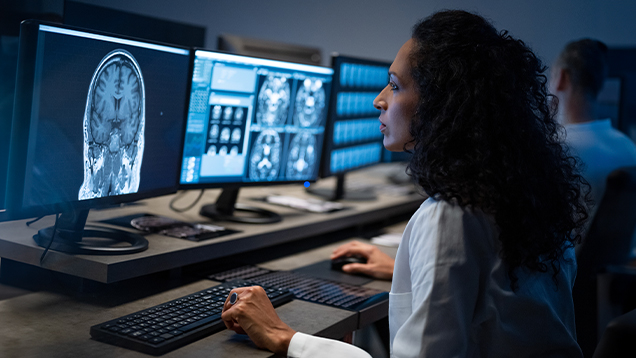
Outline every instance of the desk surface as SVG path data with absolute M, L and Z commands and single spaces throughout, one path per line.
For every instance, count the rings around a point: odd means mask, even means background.
M 380 222 L 390 217 L 412 214 L 425 198 L 419 194 L 400 195 L 389 191 L 377 191 L 378 201 L 343 202 L 349 209 L 327 214 L 314 214 L 252 200 L 273 194 L 280 194 L 311 198 L 300 184 L 283 186 L 242 188 L 238 200 L 278 212 L 285 219 L 277 224 L 256 225 L 221 223 L 229 229 L 241 230 L 241 232 L 199 242 L 188 241 L 155 234 L 147 235 L 149 250 L 134 254 L 113 256 L 72 255 L 49 250 L 42 268 L 104 283 L 111 283 L 219 258 L 340 230 L 345 228 Z M 54 225 L 54 216 L 49 216 L 27 228 L 25 220 L 0 223 L 0 256 L 17 262 L 38 266 L 40 257 L 44 249 L 36 245 L 32 237 L 39 229 Z M 172 196 L 143 200 L 137 204 L 109 210 L 91 210 L 88 220 L 94 222 L 134 214 L 145 213 L 166 216 L 189 222 L 202 222 L 207 219 L 198 215 L 199 205 L 183 213 L 177 213 L 170 210 L 168 204 Z M 404 168 L 394 165 L 371 167 L 348 174 L 347 181 L 356 184 L 374 185 L 386 183 L 386 174 Z M 221 190 L 207 190 L 200 203 L 205 204 L 214 202 Z M 335 178 L 319 181 L 318 186 L 335 187 Z M 196 193 L 187 194 L 178 204 L 195 199 Z
M 127 293 L 122 291 L 117 297 L 73 297 L 47 292 L 36 292 L 0 302 L 0 357 L 147 357 L 147 355 L 90 339 L 89 328 L 94 325 L 215 285 L 214 281 L 201 280 L 160 293 L 118 304 Z M 298 331 L 338 339 L 358 328 L 357 313 L 302 301 L 295 300 L 276 309 L 283 321 Z M 166 354 L 161 357 L 271 357 L 272 353 L 258 349 L 244 336 L 225 330 L 192 343 Z M 261 264 L 265 268 L 277 270 L 289 270 L 323 260 L 343 241 Z M 364 286 L 390 290 L 390 281 L 373 281 Z M 394 256 L 396 252 L 395 248 L 379 247 L 388 254 Z

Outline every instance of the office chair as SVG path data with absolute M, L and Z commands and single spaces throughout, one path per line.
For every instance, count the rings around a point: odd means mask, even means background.
M 573 293 L 576 322 L 577 339 L 585 357 L 591 357 L 597 344 L 599 327 L 598 314 L 598 274 L 606 272 L 608 267 L 624 266 L 629 262 L 633 235 L 636 225 L 636 167 L 627 167 L 615 170 L 608 176 L 605 193 L 599 204 L 599 207 L 577 255 L 578 271 Z
M 633 355 L 636 353 L 634 343 L 636 340 L 636 309 L 613 319 L 606 328 L 594 353 L 593 358 L 612 358 Z

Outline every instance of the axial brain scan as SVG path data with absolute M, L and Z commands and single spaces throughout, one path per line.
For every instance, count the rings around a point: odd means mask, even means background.
M 305 79 L 302 86 L 301 85 L 296 95 L 294 119 L 303 127 L 308 127 L 318 124 L 325 106 L 325 93 L 322 81 L 318 80 Z
M 289 156 L 287 162 L 287 177 L 291 179 L 301 179 L 311 177 L 316 159 L 315 154 L 315 149 L 316 141 L 314 135 L 306 131 L 300 133 L 295 136 L 291 143 Z
M 275 179 L 278 174 L 280 166 L 280 161 L 281 139 L 276 131 L 269 129 L 260 133 L 253 145 L 251 153 L 249 175 L 250 179 L 262 181 L 270 181 Z
M 289 108 L 291 95 L 289 82 L 286 77 L 281 76 L 269 75 L 263 83 L 258 96 L 258 110 L 256 116 L 258 124 L 270 126 L 284 124 Z
M 79 192 L 79 200 L 138 192 L 144 145 L 145 111 L 145 93 L 144 82 L 139 65 L 134 57 L 127 51 L 119 49 L 109 53 L 102 59 L 94 73 L 89 87 L 83 123 L 84 145 L 84 180 Z

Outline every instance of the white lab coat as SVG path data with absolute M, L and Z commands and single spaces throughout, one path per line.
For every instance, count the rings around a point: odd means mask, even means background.
M 582 357 L 575 338 L 574 313 L 571 292 L 576 273 L 576 265 L 572 248 L 565 253 L 570 262 L 562 262 L 557 287 L 553 282 L 551 273 L 532 273 L 518 269 L 519 287 L 515 293 L 511 290 L 506 268 L 499 256 L 498 232 L 491 217 L 478 211 L 473 211 L 445 202 L 429 198 L 421 206 L 408 223 L 397 253 L 389 305 L 391 356 L 403 358 L 420 357 Z M 298 333 L 292 337 L 287 357 L 297 358 L 314 357 L 347 358 L 370 357 L 366 351 L 345 343 Z

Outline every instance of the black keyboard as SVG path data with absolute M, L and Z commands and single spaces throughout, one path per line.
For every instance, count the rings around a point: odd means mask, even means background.
M 233 288 L 256 285 L 247 281 L 232 281 L 204 290 L 100 324 L 91 327 L 90 332 L 93 339 L 153 355 L 160 355 L 213 333 L 226 328 L 221 318 L 221 314 L 225 300 Z M 266 291 L 273 305 L 277 307 L 293 299 L 293 294 L 288 290 L 261 285 Z
M 388 293 L 380 290 L 339 282 L 314 277 L 289 271 L 272 271 L 254 266 L 247 265 L 211 275 L 208 278 L 218 281 L 237 279 L 245 279 L 263 286 L 283 288 L 292 292 L 295 298 L 299 299 L 354 311 L 358 311 L 380 301 L 388 299 Z

